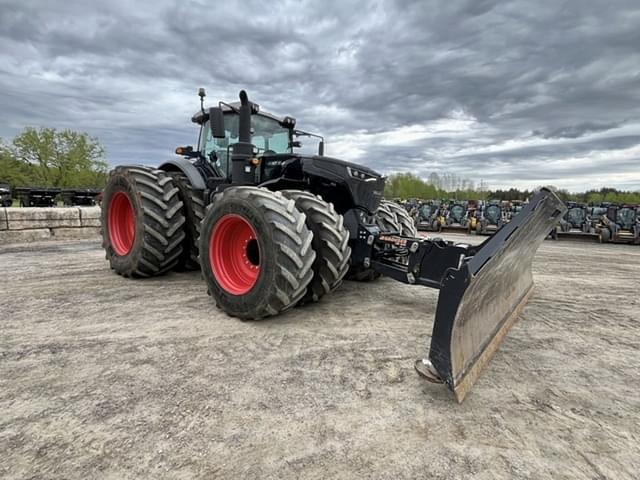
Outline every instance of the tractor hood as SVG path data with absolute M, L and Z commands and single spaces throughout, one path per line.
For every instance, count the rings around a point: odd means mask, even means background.
M 358 171 L 363 172 L 369 176 L 381 178 L 385 178 L 382 175 L 373 170 L 368 167 L 350 162 L 331 157 L 314 155 L 316 156 L 310 157 L 315 161 L 322 163 L 334 164 L 340 168 L 347 167 Z
M 264 180 L 269 183 L 279 181 L 279 179 L 300 180 L 306 183 L 313 183 L 317 186 L 319 191 L 332 191 L 332 195 L 327 195 L 327 198 L 335 198 L 334 193 L 345 200 L 334 202 L 337 210 L 342 210 L 341 204 L 355 206 L 365 209 L 371 213 L 376 211 L 384 193 L 385 177 L 368 167 L 330 157 L 314 155 L 307 155 L 294 153 L 269 155 L 263 157 L 265 172 Z
M 330 157 L 317 156 L 304 157 L 303 163 L 305 172 L 330 181 L 338 187 L 348 189 L 356 205 L 365 209 L 372 213 L 376 211 L 384 193 L 385 177 L 371 169 L 365 166 Z

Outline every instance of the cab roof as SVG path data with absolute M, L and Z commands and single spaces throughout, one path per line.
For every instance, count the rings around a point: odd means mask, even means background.
M 199 109 L 192 117 L 192 122 L 201 125 L 208 120 L 209 116 L 207 108 L 204 113 Z M 255 114 L 265 117 L 270 118 L 279 122 L 279 123 L 283 123 L 285 117 L 279 117 L 271 113 L 259 109 L 259 113 Z M 228 113 L 233 112 L 233 109 L 226 105 L 220 105 L 224 113 Z M 234 108 L 239 109 L 241 105 L 240 102 L 233 102 L 228 104 Z

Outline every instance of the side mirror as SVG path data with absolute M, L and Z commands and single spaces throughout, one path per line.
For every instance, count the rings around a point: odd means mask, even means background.
M 320 156 L 324 156 L 324 141 L 320 141 L 318 145 L 318 155 Z
M 291 147 L 295 148 L 299 148 L 302 147 L 302 143 L 299 141 L 296 140 L 291 142 Z
M 214 138 L 225 138 L 226 134 L 224 124 L 224 118 L 222 109 L 218 107 L 210 107 L 209 110 L 209 120 L 211 132 Z

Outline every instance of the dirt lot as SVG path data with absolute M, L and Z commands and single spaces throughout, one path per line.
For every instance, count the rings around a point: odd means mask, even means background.
M 640 466 L 640 247 L 547 241 L 537 255 L 534 272 L 538 288 L 522 317 L 463 405 L 457 405 L 446 388 L 425 383 L 413 372 L 413 360 L 426 353 L 438 291 L 383 280 L 369 285 L 348 282 L 324 301 L 263 322 L 242 322 L 218 312 L 206 294 L 199 273 L 175 273 L 159 279 L 131 281 L 112 274 L 96 242 L 0 247 L 0 269 L 5 280 L 0 295 L 0 477 L 9 478 L 394 478 L 554 478 L 637 479 Z

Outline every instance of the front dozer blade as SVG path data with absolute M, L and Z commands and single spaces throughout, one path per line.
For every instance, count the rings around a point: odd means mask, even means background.
M 462 402 L 485 366 L 490 360 L 527 301 L 533 287 L 532 270 L 532 261 L 538 248 L 566 210 L 561 200 L 549 189 L 541 189 L 523 209 L 512 220 L 479 246 L 474 256 L 465 258 L 458 268 L 449 268 L 442 279 L 428 360 L 419 360 L 416 364 L 417 371 L 432 381 L 444 382 L 454 393 L 458 402 Z

